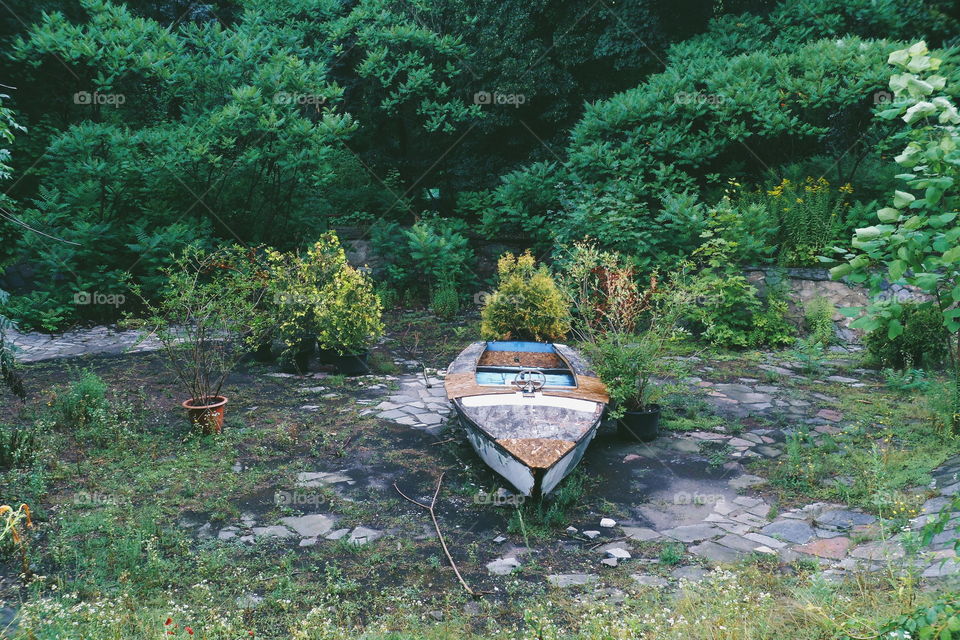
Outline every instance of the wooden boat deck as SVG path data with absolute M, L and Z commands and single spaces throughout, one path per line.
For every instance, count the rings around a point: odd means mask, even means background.
M 506 360 L 505 366 L 518 366 L 516 360 L 520 361 L 519 366 L 540 368 L 545 366 L 533 364 L 540 361 L 560 364 L 563 367 L 569 366 L 575 377 L 577 384 L 575 388 L 546 387 L 541 392 L 543 396 L 576 398 L 605 404 L 610 401 L 605 386 L 586 362 L 575 351 L 564 345 L 554 345 L 558 353 L 517 352 L 509 351 L 486 351 L 484 341 L 469 345 L 448 368 L 445 384 L 448 399 L 452 401 L 458 398 L 492 394 L 506 394 L 518 392 L 515 388 L 507 386 L 479 385 L 476 381 L 476 366 L 485 366 L 489 361 L 492 366 L 503 366 L 500 362 Z

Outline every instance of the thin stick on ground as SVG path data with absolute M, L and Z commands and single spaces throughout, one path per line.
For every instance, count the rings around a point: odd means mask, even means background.
M 395 482 L 393 485 L 397 492 L 406 500 L 428 511 L 429 512 L 443 550 L 447 558 L 459 581 L 468 594 L 474 597 L 480 597 L 482 593 L 473 590 L 466 582 L 462 576 L 449 551 L 439 525 L 435 512 L 435 506 L 445 472 L 440 474 L 433 497 L 429 505 L 424 504 L 409 497 L 401 491 Z

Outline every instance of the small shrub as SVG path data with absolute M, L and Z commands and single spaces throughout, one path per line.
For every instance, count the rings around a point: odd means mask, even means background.
M 561 293 L 549 271 L 545 266 L 538 266 L 529 251 L 518 257 L 509 252 L 502 256 L 498 262 L 499 287 L 490 297 L 482 310 L 481 336 L 487 340 L 503 339 L 548 341 L 562 340 L 570 329 L 570 312 L 566 297 Z
M 772 289 L 765 298 L 761 297 L 757 289 L 739 272 L 726 268 L 715 268 L 704 272 L 703 277 L 707 292 L 700 304 L 691 308 L 688 316 L 704 340 L 716 346 L 738 348 L 753 348 L 765 346 L 781 346 L 793 342 L 795 329 L 786 318 L 789 305 Z
M 377 273 L 378 279 L 385 281 L 388 286 L 417 298 L 430 300 L 429 294 L 437 290 L 448 280 L 453 283 L 454 288 L 467 283 L 472 278 L 470 268 L 475 256 L 469 245 L 465 226 L 462 221 L 442 218 L 425 218 L 406 230 L 397 223 L 387 223 L 376 226 L 373 231 L 371 241 L 375 252 L 386 263 Z
M 126 425 L 121 413 L 112 408 L 106 396 L 109 387 L 102 379 L 90 371 L 84 371 L 77 380 L 71 383 L 65 392 L 57 396 L 53 404 L 54 428 L 67 431 L 79 442 L 88 443 L 96 447 L 103 447 L 115 442 L 122 436 Z
M 37 440 L 33 431 L 29 429 L 17 428 L 11 428 L 3 426 L 0 430 L 0 469 L 22 468 L 30 465 L 36 457 L 38 444 Z
M 805 303 L 804 313 L 806 328 L 809 333 L 810 339 L 819 344 L 828 345 L 835 339 L 835 327 L 833 321 L 833 317 L 836 311 L 835 307 L 831 301 L 825 297 L 819 296 Z
M 443 319 L 448 320 L 456 316 L 460 309 L 460 303 L 459 296 L 454 281 L 449 278 L 443 278 L 433 295 L 432 308 L 434 314 Z
M 334 349 L 341 355 L 359 354 L 369 348 L 383 334 L 382 311 L 381 303 L 374 290 L 372 281 L 365 273 L 345 264 L 319 294 L 323 303 L 317 314 L 317 339 L 322 348 Z
M 699 275 L 701 299 L 689 307 L 687 318 L 703 339 L 716 346 L 738 348 L 751 348 L 786 345 L 793 341 L 795 329 L 786 318 L 788 305 L 780 285 L 768 281 L 767 291 L 765 296 L 749 281 L 735 261 L 738 242 L 727 237 L 727 228 L 718 224 L 703 234 L 705 241 L 694 253 L 700 267 Z
M 870 355 L 878 364 L 902 370 L 914 367 L 931 369 L 940 367 L 944 362 L 944 357 L 947 350 L 947 336 L 939 311 L 930 305 L 912 304 L 901 304 L 900 322 L 904 331 L 898 336 L 891 339 L 886 326 L 872 331 L 865 336 L 864 341 Z

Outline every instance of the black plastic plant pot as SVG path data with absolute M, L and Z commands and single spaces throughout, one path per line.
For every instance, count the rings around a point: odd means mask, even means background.
M 295 373 L 302 374 L 309 372 L 310 359 L 312 354 L 308 352 L 299 351 L 294 354 L 293 361 L 293 366 Z
M 255 359 L 259 362 L 271 362 L 273 359 L 272 340 L 267 339 L 261 342 L 253 354 Z
M 641 411 L 626 411 L 618 422 L 618 432 L 622 438 L 644 442 L 655 440 L 659 434 L 659 425 L 661 413 L 661 407 L 656 404 L 651 404 Z
M 334 364 L 339 373 L 348 376 L 356 376 L 369 374 L 370 370 L 367 363 L 369 352 L 366 351 L 360 354 L 336 356 Z
M 321 347 L 318 342 L 317 355 L 317 359 L 320 364 L 331 365 L 336 364 L 339 356 L 336 350 Z
M 315 349 L 314 339 L 304 339 L 299 344 L 293 358 L 294 371 L 299 374 L 304 374 L 309 372 L 310 361 Z

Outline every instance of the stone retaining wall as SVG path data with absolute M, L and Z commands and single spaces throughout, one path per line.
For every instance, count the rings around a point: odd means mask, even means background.
M 863 307 L 870 301 L 869 290 L 864 286 L 849 282 L 845 279 L 835 281 L 831 279 L 828 270 L 819 268 L 795 268 L 749 267 L 744 270 L 748 280 L 762 292 L 771 284 L 780 283 L 786 280 L 790 308 L 789 319 L 799 325 L 804 322 L 804 308 L 807 303 L 818 298 L 826 298 L 838 309 L 845 307 Z M 886 283 L 878 297 L 885 296 L 903 301 L 923 302 L 932 298 L 914 288 L 897 284 Z M 848 342 L 858 342 L 864 332 L 848 328 L 853 319 L 836 312 L 834 318 L 839 337 Z

